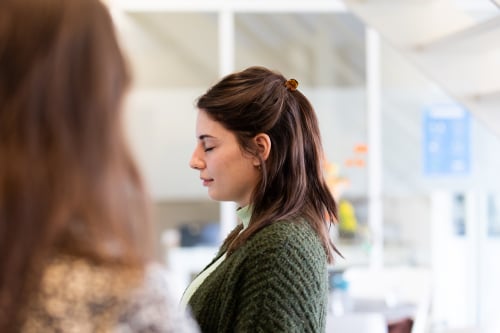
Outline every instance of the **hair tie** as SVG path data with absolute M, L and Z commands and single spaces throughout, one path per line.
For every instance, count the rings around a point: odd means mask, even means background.
M 290 79 L 285 82 L 285 84 L 286 88 L 290 91 L 295 91 L 297 89 L 298 85 L 298 81 L 295 79 Z

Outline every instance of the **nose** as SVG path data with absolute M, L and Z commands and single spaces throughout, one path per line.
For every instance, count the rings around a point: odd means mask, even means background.
M 205 163 L 204 161 L 200 155 L 200 148 L 198 147 L 196 147 L 191 157 L 189 164 L 192 169 L 199 170 L 203 169 L 205 167 Z

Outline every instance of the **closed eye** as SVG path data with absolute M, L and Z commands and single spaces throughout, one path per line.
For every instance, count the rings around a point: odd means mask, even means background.
M 205 150 L 203 151 L 207 152 L 211 151 L 215 148 L 213 147 L 207 147 L 203 149 Z

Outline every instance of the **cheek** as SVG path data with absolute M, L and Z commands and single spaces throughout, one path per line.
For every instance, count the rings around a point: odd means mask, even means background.
M 224 174 L 226 172 L 231 168 L 234 163 L 233 161 L 233 163 L 224 156 L 212 156 L 212 158 L 208 159 L 207 160 L 207 167 L 211 172 L 220 173 Z
M 243 159 L 239 150 L 234 151 L 229 151 L 221 152 L 217 157 L 212 159 L 212 164 L 213 168 L 223 172 L 225 171 L 236 170 L 241 169 L 243 163 L 244 163 Z

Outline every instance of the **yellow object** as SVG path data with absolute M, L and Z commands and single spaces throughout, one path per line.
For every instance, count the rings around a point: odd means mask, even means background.
M 339 203 L 338 209 L 339 219 L 339 228 L 341 233 L 354 233 L 357 231 L 358 225 L 353 205 L 349 201 L 342 199 Z

